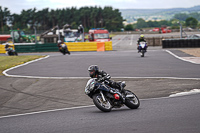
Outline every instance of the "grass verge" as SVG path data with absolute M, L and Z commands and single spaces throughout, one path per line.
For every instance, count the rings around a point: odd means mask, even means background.
M 188 54 L 192 55 L 196 57 L 200 57 L 200 48 L 190 48 L 186 49 L 182 49 L 180 50 Z
M 23 55 L 21 56 L 0 56 L 0 75 L 3 75 L 2 72 L 7 69 L 13 67 L 27 62 L 30 61 L 40 58 L 44 57 L 46 56 L 36 55 Z

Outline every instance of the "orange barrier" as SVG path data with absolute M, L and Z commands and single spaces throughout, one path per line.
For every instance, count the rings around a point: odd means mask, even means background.
M 97 42 L 97 51 L 105 51 L 105 42 Z

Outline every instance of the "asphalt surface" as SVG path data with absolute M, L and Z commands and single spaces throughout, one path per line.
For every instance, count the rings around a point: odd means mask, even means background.
M 46 78 L 20 78 L 0 76 L 0 117 L 0 132 L 10 133 L 15 132 L 75 132 L 105 132 L 109 131 L 114 132 L 162 132 L 160 133 L 175 132 L 186 133 L 190 132 L 199 133 L 198 121 L 200 120 L 198 116 L 199 109 L 199 94 L 188 96 L 173 98 L 154 99 L 148 100 L 152 98 L 167 97 L 172 94 L 176 93 L 200 88 L 199 75 L 200 70 L 199 65 L 180 60 L 158 47 L 150 47 L 144 58 L 141 58 L 137 52 L 135 47 L 132 47 L 134 40 L 130 40 L 125 43 L 113 42 L 115 50 L 110 52 L 74 52 L 69 56 L 64 56 L 59 53 L 45 53 L 49 58 L 17 68 L 7 72 L 8 74 L 26 76 L 41 76 Z M 88 79 L 87 67 L 92 64 L 96 64 L 111 75 L 114 81 L 125 80 L 127 84 L 126 88 L 132 91 L 141 99 L 148 99 L 146 100 L 141 100 L 141 105 L 139 109 L 135 110 L 131 110 L 126 108 L 116 109 L 111 112 L 106 114 L 101 112 L 95 107 L 91 107 L 76 109 L 63 109 L 63 111 L 55 111 L 47 113 L 38 113 L 30 115 L 8 116 L 13 115 L 66 108 L 93 105 L 92 100 L 84 94 L 84 88 Z M 178 50 L 173 50 L 169 50 L 181 57 L 189 56 Z M 28 53 L 31 54 L 42 54 L 40 53 Z M 129 50 L 129 47 L 134 48 Z M 52 76 L 55 78 L 50 78 Z
M 139 109 L 135 110 L 132 110 L 125 107 L 120 109 L 116 109 L 109 113 L 105 113 L 101 112 L 95 107 L 91 107 L 75 109 L 71 109 L 59 111 L 44 113 L 25 115 L 6 118 L 0 118 L 0 132 L 5 133 L 64 133 L 100 133 L 104 132 L 115 133 L 122 133 L 126 132 L 130 133 L 134 132 L 141 133 L 180 133 L 199 133 L 200 129 L 199 122 L 200 118 L 199 116 L 200 100 L 199 98 L 200 94 L 187 96 L 172 98 L 157 99 L 147 100 L 141 100 L 142 103 Z
M 51 54 L 49 58 L 42 60 L 8 71 L 7 74 L 14 75 L 32 76 L 49 77 L 88 77 L 88 73 L 87 69 L 91 64 L 95 64 L 99 66 L 103 70 L 109 73 L 113 77 L 168 77 L 191 78 L 200 78 L 200 74 L 196 72 L 200 72 L 200 68 L 199 65 L 183 61 L 176 58 L 164 50 L 148 50 L 145 57 L 143 58 L 140 57 L 140 54 L 133 50 L 131 51 L 122 51 L 100 52 L 81 52 L 72 53 L 69 57 L 68 55 L 64 56 L 59 53 L 55 53 Z M 175 53 L 178 51 L 174 51 Z

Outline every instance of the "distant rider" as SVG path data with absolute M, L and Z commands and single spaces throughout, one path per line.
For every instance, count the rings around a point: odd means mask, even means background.
M 146 42 L 145 38 L 144 40 L 144 35 L 140 35 L 140 37 L 137 42 L 137 45 L 138 53 L 141 52 L 141 47 L 139 46 L 140 44 L 140 42 Z M 147 52 L 147 48 L 148 46 L 145 47 L 145 52 Z
M 7 42 L 5 46 L 6 47 L 4 47 L 6 51 L 9 51 L 9 46 L 10 46 Z
M 66 50 L 69 55 L 70 55 L 70 53 L 66 45 L 60 40 L 58 40 L 57 47 L 58 47 L 60 52 L 62 52 L 62 45 L 65 45 Z
M 125 83 L 126 82 L 115 82 L 109 79 L 112 77 L 104 71 L 98 69 L 100 68 L 96 65 L 90 65 L 88 69 L 90 77 L 93 78 L 97 78 L 97 81 L 102 82 L 104 81 L 106 84 L 113 88 L 118 89 L 122 92 L 125 86 L 126 86 Z

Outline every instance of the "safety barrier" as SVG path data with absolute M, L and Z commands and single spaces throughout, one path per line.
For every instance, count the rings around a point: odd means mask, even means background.
M 110 41 L 108 42 L 65 42 L 65 43 L 67 46 L 69 51 L 112 51 L 112 42 Z
M 188 48 L 192 47 L 190 48 L 196 47 L 200 47 L 200 39 L 163 39 L 162 42 L 162 47 L 165 48 Z
M 97 51 L 97 43 L 95 42 L 65 42 L 65 43 L 67 46 L 69 51 Z
M 0 43 L 0 53 L 6 53 L 5 49 L 5 45 L 1 45 Z M 9 45 L 14 47 L 12 48 L 15 49 L 14 45 L 12 44 Z
M 109 42 L 105 42 L 105 51 L 112 51 L 113 50 L 112 45 L 112 41 L 107 41 Z
M 68 42 L 70 43 L 65 42 L 65 43 L 67 46 L 69 51 L 111 51 L 112 49 L 112 43 L 111 41 L 109 42 Z M 18 53 L 39 52 L 57 52 L 58 50 L 57 44 L 55 43 L 48 43 L 44 44 L 17 44 L 15 45 L 15 49 Z M 0 47 L 0 53 L 5 53 L 4 44 Z

